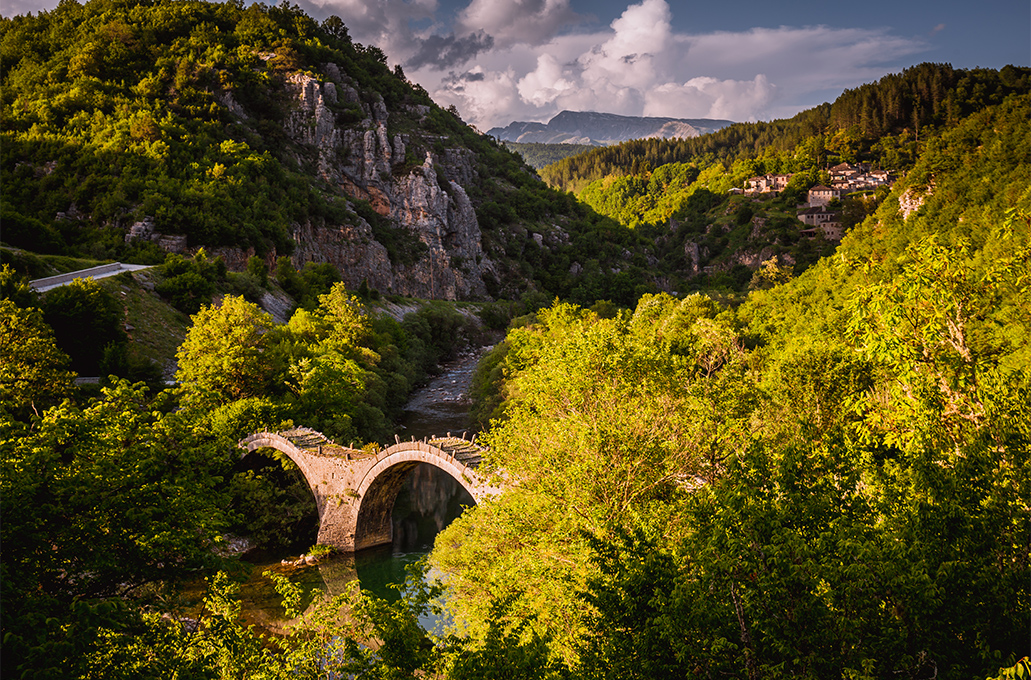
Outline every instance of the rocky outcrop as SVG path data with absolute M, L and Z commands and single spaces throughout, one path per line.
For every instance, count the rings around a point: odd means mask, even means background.
M 260 306 L 273 317 L 273 320 L 278 324 L 286 324 L 289 320 L 293 312 L 296 301 L 287 294 L 279 290 L 265 290 L 261 295 Z
M 314 163 L 320 178 L 355 199 L 366 201 L 384 221 L 379 229 L 407 230 L 426 246 L 423 254 L 415 263 L 391 262 L 387 248 L 376 240 L 373 227 L 355 213 L 349 224 L 310 224 L 295 225 L 293 262 L 298 268 L 306 262 L 327 262 L 339 269 L 346 284 L 356 286 L 364 281 L 383 292 L 435 299 L 488 298 L 482 277 L 494 267 L 484 253 L 475 212 L 464 187 L 476 179 L 472 152 L 465 149 L 430 150 L 432 140 L 418 132 L 417 122 L 428 114 L 427 106 L 390 113 L 379 94 L 363 99 L 354 82 L 333 65 L 326 65 L 322 80 L 307 74 L 296 74 L 287 81 L 296 103 L 285 123 L 286 133 L 306 152 L 299 155 Z M 357 125 L 339 126 L 333 109 L 355 112 L 360 108 L 363 119 Z M 392 115 L 416 125 L 403 126 L 416 132 L 390 134 L 387 129 Z
M 362 219 L 355 224 L 329 225 L 315 227 L 310 223 L 296 225 L 293 235 L 296 245 L 292 258 L 295 266 L 302 266 L 304 262 L 330 263 L 340 271 L 344 283 L 353 288 L 357 287 L 365 279 L 370 287 L 387 292 L 393 288 L 393 272 L 386 248 L 374 239 L 371 227 Z
M 188 253 L 187 237 L 183 235 L 167 235 L 154 231 L 154 220 L 152 216 L 147 216 L 142 220 L 133 223 L 125 237 L 126 243 L 136 240 L 149 240 L 157 243 L 160 248 L 168 253 Z
M 739 250 L 728 262 L 726 268 L 728 269 L 738 264 L 744 265 L 752 269 L 758 269 L 762 263 L 772 258 L 776 258 L 781 263 L 787 265 L 792 265 L 796 262 L 791 255 L 786 253 L 779 253 L 777 248 L 773 246 L 765 246 L 757 251 L 753 250 Z
M 909 216 L 916 211 L 923 205 L 925 198 L 933 193 L 933 186 L 928 186 L 924 192 L 919 193 L 913 188 L 907 188 L 899 197 L 899 209 L 905 221 Z
M 699 244 L 693 241 L 687 240 L 684 244 L 684 251 L 688 266 L 688 270 L 691 275 L 697 275 L 702 273 L 701 260 L 701 253 Z M 706 248 L 706 256 L 709 255 Z

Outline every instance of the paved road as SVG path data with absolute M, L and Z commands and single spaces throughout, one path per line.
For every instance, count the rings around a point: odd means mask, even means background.
M 89 278 L 99 279 L 129 271 L 135 271 L 148 268 L 153 265 L 135 265 L 116 262 L 86 269 L 30 281 L 31 290 L 41 293 L 70 283 L 74 280 Z

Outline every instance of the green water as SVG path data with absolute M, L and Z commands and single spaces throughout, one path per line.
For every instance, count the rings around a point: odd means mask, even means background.
M 407 568 L 428 555 L 436 534 L 473 503 L 467 492 L 447 474 L 427 465 L 421 465 L 413 471 L 395 503 L 393 544 L 348 555 L 336 555 L 325 558 L 313 565 L 293 566 L 299 555 L 271 555 L 260 559 L 246 560 L 243 566 L 249 573 L 238 594 L 242 607 L 241 615 L 245 622 L 269 632 L 282 632 L 289 622 L 282 607 L 282 599 L 275 589 L 271 580 L 262 575 L 268 569 L 286 576 L 308 594 L 302 605 L 305 609 L 320 592 L 336 595 L 342 593 L 357 579 L 361 588 L 390 601 L 398 600 L 400 593 L 397 586 L 403 584 L 408 574 Z M 203 593 L 202 585 L 198 584 L 187 596 L 197 608 Z M 420 621 L 429 630 L 437 626 L 436 618 L 428 617 Z

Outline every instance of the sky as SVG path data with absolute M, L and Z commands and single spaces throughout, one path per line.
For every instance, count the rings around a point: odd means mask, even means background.
M 440 106 L 455 105 L 465 121 L 484 131 L 516 121 L 546 121 L 562 110 L 595 111 L 629 115 L 750 121 L 783 118 L 837 97 L 842 92 L 922 62 L 950 63 L 955 68 L 1031 66 L 1031 0 L 861 0 L 857 2 L 771 2 L 767 0 L 736 0 L 727 3 L 668 0 L 292 0 L 316 20 L 339 15 L 355 41 L 381 47 L 391 66 L 401 65 L 408 79 L 423 86 Z M 58 0 L 0 0 L 0 12 L 5 16 L 53 8 Z

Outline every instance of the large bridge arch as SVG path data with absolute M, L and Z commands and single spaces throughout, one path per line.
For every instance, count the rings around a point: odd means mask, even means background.
M 314 495 L 320 522 L 318 542 L 348 552 L 390 543 L 392 539 L 391 512 L 398 493 L 409 472 L 420 463 L 430 464 L 446 472 L 465 488 L 477 503 L 501 490 L 477 472 L 483 450 L 470 441 L 452 437 L 423 441 L 401 442 L 375 453 L 338 446 L 316 431 L 301 428 L 278 433 L 258 432 L 240 441 L 239 446 L 247 453 L 267 447 L 279 450 L 297 464 Z
M 364 548 L 390 543 L 392 539 L 392 511 L 398 494 L 409 474 L 417 465 L 425 463 L 434 466 L 454 478 L 469 494 L 477 504 L 492 492 L 478 476 L 471 475 L 472 468 L 457 460 L 446 451 L 427 442 L 402 442 L 386 449 L 383 455 L 366 473 L 357 488 L 359 503 L 355 529 L 355 549 L 360 550 Z

